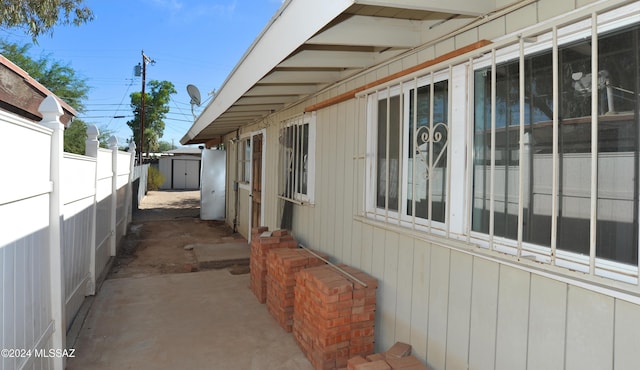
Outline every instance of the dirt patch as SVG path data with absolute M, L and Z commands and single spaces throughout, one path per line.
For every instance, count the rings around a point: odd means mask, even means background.
M 192 244 L 205 243 L 209 244 L 226 243 L 244 240 L 241 235 L 235 233 L 222 221 L 205 221 L 199 219 L 199 191 L 158 191 L 149 193 L 140 206 L 140 210 L 134 213 L 134 219 L 121 246 L 108 278 L 137 277 L 162 274 L 197 272 L 200 268 L 193 250 L 185 247 Z

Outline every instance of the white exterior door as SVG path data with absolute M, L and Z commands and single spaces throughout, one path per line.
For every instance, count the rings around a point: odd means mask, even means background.
M 202 153 L 202 174 L 201 199 L 200 218 L 204 220 L 225 220 L 226 192 L 225 186 L 226 182 L 226 152 L 222 150 L 206 149 Z

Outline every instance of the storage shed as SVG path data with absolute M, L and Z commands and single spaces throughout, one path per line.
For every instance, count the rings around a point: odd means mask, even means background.
M 174 189 L 187 190 L 200 188 L 201 149 L 194 147 L 187 147 L 168 151 L 166 156 L 162 156 L 159 160 L 159 169 L 165 180 L 160 187 L 161 190 Z

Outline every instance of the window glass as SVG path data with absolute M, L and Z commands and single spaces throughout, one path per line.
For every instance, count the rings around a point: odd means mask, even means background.
M 377 144 L 376 207 L 396 211 L 398 210 L 398 206 L 400 167 L 400 97 L 396 95 L 389 98 L 385 98 L 378 101 L 377 120 Z
M 414 215 L 419 218 L 429 219 L 429 194 L 431 194 L 431 220 L 445 222 L 447 177 L 448 118 L 448 81 L 444 80 L 434 84 L 433 99 L 432 103 L 430 85 L 411 90 L 409 94 L 408 141 L 406 148 L 408 160 L 407 167 L 408 171 L 407 182 L 407 215 Z M 431 122 L 431 106 L 433 102 L 433 122 Z
M 296 155 L 297 161 L 296 165 L 297 171 L 296 192 L 302 194 L 307 194 L 308 164 L 309 138 L 309 124 L 305 124 L 298 126 L 294 126 L 297 132 L 296 138 L 297 142 L 296 149 Z
M 558 116 L 558 158 L 559 183 L 555 185 L 558 197 L 557 232 L 556 248 L 588 256 L 590 247 L 592 163 L 592 96 L 595 88 L 597 99 L 597 164 L 596 257 L 638 265 L 638 191 L 639 165 L 638 155 L 640 40 L 638 26 L 598 36 L 597 86 L 592 86 L 592 46 L 589 38 L 559 47 Z M 491 137 L 495 134 L 494 179 L 494 235 L 517 239 L 519 192 L 522 188 L 523 212 L 523 241 L 545 246 L 551 246 L 551 223 L 553 151 L 553 94 L 552 55 L 549 51 L 525 57 L 523 162 L 520 164 L 519 103 L 519 60 L 514 60 L 496 65 L 495 132 L 491 128 L 491 67 L 476 70 L 474 76 L 474 116 L 473 197 L 472 230 L 489 234 L 491 167 Z M 523 185 L 518 183 L 519 171 L 523 171 Z
M 640 75 L 640 26 L 631 29 L 600 36 L 598 44 L 598 63 L 604 85 L 599 87 L 598 152 L 598 187 L 596 256 L 635 265 L 638 264 L 638 183 L 639 174 L 638 146 Z
M 282 122 L 279 135 L 280 149 L 279 157 L 280 167 L 279 195 L 284 199 L 304 203 L 313 203 L 314 199 L 314 189 L 313 185 L 315 162 L 314 164 L 315 117 L 313 113 Z
M 242 170 L 243 176 L 242 181 L 247 182 L 249 183 L 251 170 L 250 165 L 252 153 L 251 150 L 251 143 L 250 139 L 247 139 L 242 141 L 244 145 L 243 160 L 243 172 Z

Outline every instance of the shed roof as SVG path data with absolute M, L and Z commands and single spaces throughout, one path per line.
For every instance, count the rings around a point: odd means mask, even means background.
M 234 68 L 215 97 L 206 107 L 182 139 L 181 144 L 192 144 L 220 140 L 221 136 L 244 126 L 258 121 L 267 116 L 339 82 L 354 76 L 360 72 L 404 53 L 470 23 L 479 17 L 495 10 L 495 0 L 393 0 L 336 0 L 328 2 L 313 0 L 289 0 L 284 3 Z
M 41 102 L 48 96 L 53 95 L 61 105 L 63 109 L 63 115 L 60 119 L 63 124 L 68 125 L 77 114 L 76 110 L 33 78 L 26 72 L 2 55 L 0 55 L 0 108 L 34 121 L 39 121 L 42 117 L 38 109 Z

